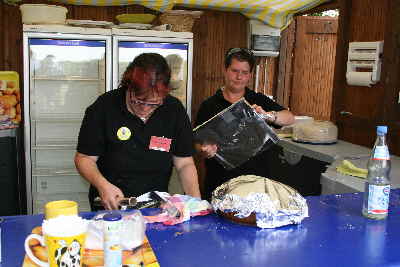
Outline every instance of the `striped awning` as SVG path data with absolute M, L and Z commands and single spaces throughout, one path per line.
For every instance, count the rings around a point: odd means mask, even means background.
M 162 12 L 172 9 L 174 5 L 189 7 L 193 8 L 210 9 L 239 12 L 251 19 L 259 20 L 273 27 L 283 29 L 289 24 L 294 14 L 305 11 L 326 2 L 331 0 L 53 0 L 57 2 L 61 2 L 66 4 L 81 5 L 106 6 L 119 6 L 136 4 L 141 5 L 154 10 Z

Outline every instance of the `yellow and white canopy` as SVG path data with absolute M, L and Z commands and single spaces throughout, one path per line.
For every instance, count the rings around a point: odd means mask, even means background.
M 141 5 L 154 10 L 162 12 L 173 9 L 171 8 L 176 5 L 194 8 L 209 9 L 214 9 L 218 10 L 239 12 L 251 19 L 259 20 L 275 28 L 285 28 L 290 22 L 294 14 L 307 10 L 331 0 L 53 0 L 67 4 L 80 5 L 107 6 L 119 6 L 136 4 Z

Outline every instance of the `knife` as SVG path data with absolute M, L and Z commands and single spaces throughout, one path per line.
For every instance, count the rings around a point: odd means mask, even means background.
M 154 199 L 160 202 L 163 209 L 167 211 L 168 215 L 172 217 L 178 218 L 181 216 L 181 212 L 175 207 L 173 203 L 163 197 L 154 191 L 151 191 L 150 194 L 150 198 Z
M 127 197 L 129 198 L 124 198 L 120 199 L 118 205 L 120 209 L 121 210 L 125 210 L 130 209 L 137 205 L 137 199 L 134 197 Z M 100 197 L 96 197 L 93 202 L 94 205 L 102 207 L 103 205 Z

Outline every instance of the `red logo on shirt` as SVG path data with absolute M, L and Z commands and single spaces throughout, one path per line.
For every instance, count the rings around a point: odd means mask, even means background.
M 162 137 L 152 136 L 151 137 L 150 142 L 149 149 L 154 150 L 164 151 L 165 152 L 169 152 L 172 139 Z

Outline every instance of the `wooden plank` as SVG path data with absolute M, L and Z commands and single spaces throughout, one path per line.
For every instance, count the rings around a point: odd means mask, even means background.
M 278 59 L 274 57 L 258 57 L 258 64 L 259 68 L 258 79 L 258 86 L 256 89 L 254 86 L 254 90 L 268 96 L 274 96 L 275 98 L 276 93 L 277 73 L 278 63 Z M 256 83 L 255 81 L 254 84 Z
M 340 6 L 339 2 L 341 1 L 339 0 L 332 0 L 328 2 L 315 7 L 306 11 L 295 14 L 298 16 L 301 16 L 306 14 L 310 14 L 319 13 L 324 11 L 338 9 Z
M 339 33 L 335 75 L 333 116 L 339 128 L 339 138 L 356 144 L 372 146 L 376 135 L 376 125 L 385 124 L 389 126 L 389 146 L 392 154 L 400 155 L 400 148 L 398 132 L 400 128 L 399 116 L 400 112 L 400 106 L 397 102 L 398 98 L 400 57 L 400 43 L 398 39 L 400 25 L 399 20 L 400 2 L 387 0 L 378 3 L 370 0 L 340 0 L 341 6 L 340 10 Z M 378 41 L 385 40 L 384 48 L 381 80 L 370 88 L 368 87 L 351 86 L 347 84 L 345 78 L 348 43 L 352 41 Z M 340 111 L 350 111 L 352 116 L 341 116 Z
M 386 71 L 382 73 L 381 79 L 384 84 L 383 104 L 383 119 L 389 128 L 388 140 L 390 152 L 397 155 L 400 155 L 400 139 L 398 134 L 400 131 L 400 74 L 400 16 L 399 18 L 400 10 L 400 1 L 389 1 L 387 21 L 385 29 L 385 38 L 383 60 L 383 66 L 385 67 Z
M 400 121 L 396 121 L 398 122 L 394 122 L 388 123 L 389 131 L 388 135 L 388 139 L 389 149 L 391 154 L 400 155 L 400 139 L 398 134 L 400 131 Z
M 193 82 L 192 103 L 192 118 L 195 118 L 200 104 L 204 100 L 208 97 L 214 94 L 216 90 L 224 84 L 224 59 L 225 53 L 229 48 L 236 47 L 247 47 L 247 19 L 242 15 L 238 13 L 204 10 L 204 14 L 196 21 L 193 31 L 194 35 Z
M 386 121 L 390 122 L 400 121 L 400 116 L 399 118 L 400 110 L 400 71 L 400 16 L 399 18 L 400 10 L 400 1 L 389 1 L 389 5 L 388 10 L 390 11 L 387 17 L 388 21 L 386 25 L 383 53 L 383 65 L 387 71 L 382 73 L 381 79 L 384 84 L 385 91 L 383 96 L 385 105 L 383 107 L 383 115 Z
M 339 7 L 340 13 L 338 27 L 337 44 L 335 66 L 335 70 L 333 87 L 332 98 L 332 104 L 331 121 L 337 122 L 340 118 L 340 112 L 344 110 L 343 102 L 344 96 L 345 79 L 344 78 L 346 74 L 346 65 L 348 49 L 349 36 L 348 25 L 350 24 L 351 14 L 352 1 L 344 0 L 339 0 L 340 8 Z M 340 128 L 339 133 L 340 135 Z
M 277 77 L 276 98 L 277 102 L 283 106 L 289 107 L 290 96 L 292 87 L 292 73 L 293 57 L 293 53 L 295 42 L 296 20 L 293 20 L 291 24 L 282 32 L 281 37 L 281 46 L 280 50 L 278 72 Z
M 312 21 L 309 21 L 306 26 L 306 33 L 309 34 L 327 34 L 332 33 L 330 34 L 335 34 L 337 33 L 338 25 L 338 21 L 336 20 L 332 21 L 332 20 L 326 17 L 321 17 L 321 19 Z
M 334 62 L 336 53 L 336 34 L 310 34 L 306 32 L 309 24 L 325 23 L 329 21 L 336 22 L 337 18 L 305 17 L 297 17 L 296 42 L 293 72 L 293 86 L 290 99 L 290 107 L 292 112 L 297 115 L 305 115 L 313 117 L 316 119 L 329 120 L 330 116 L 332 95 Z
M 348 43 L 354 41 L 376 41 L 384 39 L 384 28 L 387 12 L 387 6 L 388 0 L 378 4 L 377 2 L 369 0 L 362 1 L 358 0 L 352 0 L 351 17 L 349 23 L 345 26 L 348 31 L 348 41 L 342 45 L 348 48 Z M 356 86 L 348 85 L 345 80 L 345 74 L 341 78 L 343 80 L 342 87 L 338 88 L 343 91 L 341 100 L 342 109 L 337 112 L 346 111 L 350 112 L 353 114 L 352 118 L 358 117 L 372 120 L 381 119 L 383 118 L 383 97 L 385 89 L 384 84 L 382 80 L 376 84 L 370 87 Z M 347 58 L 347 49 L 344 54 L 341 57 Z M 383 65 L 382 72 L 383 76 L 385 69 Z M 342 66 L 346 66 L 346 61 L 344 61 Z M 351 118 L 343 117 L 347 120 Z M 364 19 L 368 16 L 368 20 Z M 346 72 L 343 69 L 343 74 Z
M 277 90 L 278 77 L 279 69 L 279 59 L 275 57 L 271 57 L 267 60 L 269 61 L 268 75 L 268 79 L 269 83 L 268 90 L 266 93 L 275 97 L 274 99 L 276 100 Z

